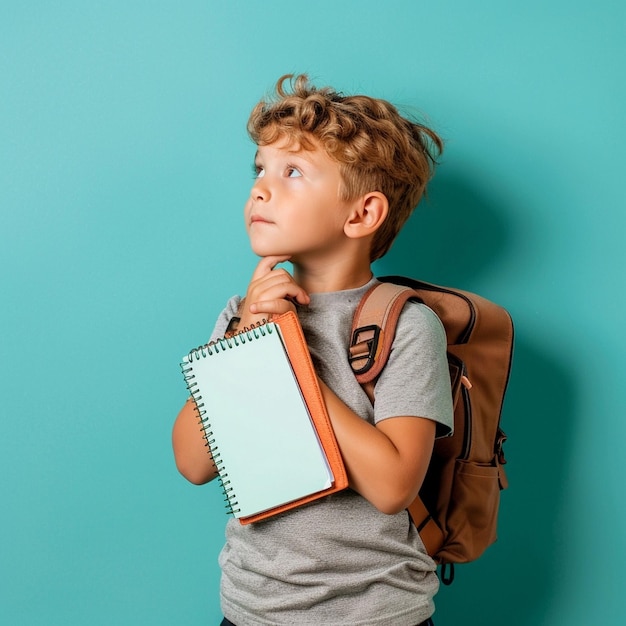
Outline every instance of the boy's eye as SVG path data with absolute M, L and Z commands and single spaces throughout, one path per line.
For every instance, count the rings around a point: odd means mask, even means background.
M 296 168 L 291 166 L 287 168 L 287 176 L 290 177 L 301 177 L 302 175 L 300 171 Z
M 261 178 L 265 175 L 265 171 L 263 167 L 255 164 L 254 168 L 254 172 L 255 178 Z

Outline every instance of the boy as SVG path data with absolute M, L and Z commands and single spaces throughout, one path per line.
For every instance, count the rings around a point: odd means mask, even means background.
M 304 75 L 280 78 L 274 100 L 261 101 L 251 113 L 247 129 L 257 146 L 254 183 L 243 215 L 253 251 L 260 257 L 243 301 L 233 296 L 216 322 L 212 340 L 232 331 L 235 322 L 241 330 L 289 310 L 298 312 L 349 478 L 350 489 L 247 527 L 232 519 L 226 527 L 226 542 L 219 559 L 222 570 L 221 599 L 225 625 L 378 625 L 411 626 L 430 623 L 438 582 L 433 564 L 404 508 L 417 496 L 429 462 L 435 437 L 448 434 L 452 427 L 452 409 L 444 330 L 438 318 L 424 305 L 409 302 L 403 311 L 389 360 L 377 383 L 374 407 L 356 381 L 347 359 L 352 315 L 362 296 L 375 281 L 369 265 L 385 253 L 423 194 L 442 144 L 435 132 L 404 118 L 387 102 L 363 96 L 344 96 L 328 88 L 315 89 Z M 217 475 L 190 400 L 181 410 L 173 428 L 173 447 L 178 470 L 192 483 L 205 484 Z M 285 261 L 292 263 L 293 274 L 276 266 Z

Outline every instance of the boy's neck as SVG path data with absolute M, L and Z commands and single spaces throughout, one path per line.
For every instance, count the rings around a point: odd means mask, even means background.
M 306 267 L 293 262 L 293 273 L 295 281 L 308 293 L 335 292 L 361 287 L 372 278 L 372 272 L 369 263 L 355 264 L 344 261 L 340 261 L 331 264 L 312 267 Z

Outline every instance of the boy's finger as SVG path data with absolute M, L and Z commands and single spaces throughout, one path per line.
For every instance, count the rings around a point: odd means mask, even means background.
M 289 311 L 295 311 L 295 306 L 290 300 L 279 298 L 281 299 L 266 300 L 254 303 L 250 305 L 251 313 L 269 315 L 267 316 L 276 315 L 280 315 Z
M 272 278 L 264 283 L 263 288 L 249 293 L 249 300 L 250 304 L 281 299 L 291 300 L 300 304 L 307 304 L 311 301 L 305 290 L 303 289 L 292 280 L 285 280 L 289 275 L 279 275 Z
M 252 276 L 252 280 L 256 280 L 264 276 L 273 270 L 276 265 L 285 261 L 289 260 L 290 256 L 288 255 L 272 256 L 263 257 L 258 264 Z

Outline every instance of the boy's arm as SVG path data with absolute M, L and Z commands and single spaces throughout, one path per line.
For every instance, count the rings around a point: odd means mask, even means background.
M 389 418 L 373 426 L 361 418 L 348 407 L 319 379 L 320 385 L 349 477 L 351 487 L 384 513 L 391 514 L 401 511 L 411 503 L 418 492 L 428 467 L 435 436 L 435 423 L 431 420 L 412 417 Z M 172 442 L 177 468 L 186 479 L 197 485 L 207 483 L 218 475 L 203 434 L 192 399 L 185 403 L 178 416 L 173 427 Z
M 173 428 L 172 437 L 172 442 L 176 465 L 179 471 L 186 479 L 195 484 L 200 485 L 208 482 L 217 476 L 217 471 L 208 448 L 193 400 L 189 399 L 182 408 L 178 415 Z
M 436 423 L 430 419 L 415 417 L 395 417 L 386 419 L 373 426 L 355 413 L 319 378 L 320 386 L 347 471 L 351 487 L 383 513 L 394 514 L 406 508 L 417 496 L 429 464 L 435 439 Z

